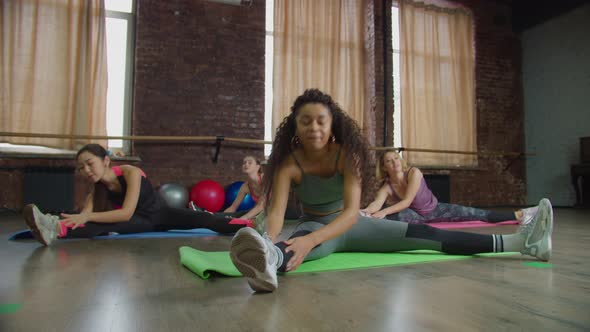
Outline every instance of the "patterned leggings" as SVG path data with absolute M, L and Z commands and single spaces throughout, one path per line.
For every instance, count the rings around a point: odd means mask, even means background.
M 497 222 L 509 220 L 516 220 L 515 212 L 502 212 L 486 210 L 463 206 L 454 204 L 438 203 L 437 207 L 428 214 L 424 216 L 419 214 L 413 210 L 408 208 L 397 213 L 386 216 L 387 219 L 392 220 L 396 220 L 411 223 L 447 222 L 454 222 L 476 220 L 491 222 Z

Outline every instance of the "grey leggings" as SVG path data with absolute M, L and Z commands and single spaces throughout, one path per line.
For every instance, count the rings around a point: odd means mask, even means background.
M 317 246 L 305 257 L 304 261 L 319 259 L 335 252 L 393 252 L 411 250 L 426 249 L 440 251 L 452 254 L 470 254 L 503 251 L 501 236 L 480 234 L 443 230 L 421 224 L 413 224 L 397 221 L 392 221 L 359 216 L 357 222 L 343 234 Z M 290 238 L 293 238 L 306 235 L 323 227 L 335 218 L 339 214 L 333 214 L 328 216 L 316 217 L 303 217 Z M 292 252 L 285 253 L 286 243 L 280 242 L 275 245 L 282 250 L 284 256 L 283 265 L 293 256 Z M 285 266 L 282 266 L 279 270 L 284 271 Z
M 285 218 L 288 219 L 298 219 L 301 215 L 301 209 L 297 207 L 299 206 L 293 205 L 288 205 L 285 214 Z M 236 218 L 240 218 L 249 211 L 247 210 L 242 210 L 244 211 L 231 212 L 233 213 L 220 212 L 214 213 L 214 215 L 223 217 Z
M 434 210 L 425 216 L 419 214 L 413 210 L 408 208 L 397 213 L 386 216 L 387 219 L 413 223 L 444 222 L 466 221 L 473 220 L 478 220 L 492 222 L 497 222 L 509 220 L 516 220 L 515 212 L 500 212 L 480 209 L 453 204 L 439 203 Z

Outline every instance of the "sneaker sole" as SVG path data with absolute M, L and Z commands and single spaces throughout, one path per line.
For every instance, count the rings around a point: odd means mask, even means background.
M 537 257 L 540 259 L 545 261 L 549 261 L 551 257 L 552 249 L 552 242 L 553 220 L 553 213 L 552 206 L 549 200 L 546 200 L 546 204 L 548 208 L 549 213 L 548 216 L 548 228 L 547 245 L 548 251 L 547 249 L 547 254 L 542 256 L 543 257 Z
M 252 237 L 244 236 L 238 236 L 231 242 L 230 257 L 236 267 L 243 275 L 249 279 L 248 282 L 254 290 L 258 291 L 273 292 L 277 287 L 271 283 L 261 280 L 257 278 L 258 275 L 266 273 L 266 269 L 265 248 L 261 243 Z
M 546 214 L 543 221 L 545 222 L 544 227 L 544 234 L 542 240 L 540 240 L 540 244 L 535 247 L 539 248 L 545 248 L 544 252 L 537 251 L 534 257 L 545 262 L 550 260 L 551 255 L 552 251 L 552 242 L 553 218 L 553 214 L 552 207 L 549 201 L 544 199 L 540 203 L 541 208 L 538 213 Z M 532 255 L 531 252 L 527 254 Z
M 43 238 L 40 231 L 39 231 L 35 218 L 34 207 L 36 207 L 32 204 L 29 204 L 24 207 L 23 212 L 24 218 L 27 225 L 31 231 L 32 234 L 35 239 L 44 245 L 47 246 L 46 242 Z

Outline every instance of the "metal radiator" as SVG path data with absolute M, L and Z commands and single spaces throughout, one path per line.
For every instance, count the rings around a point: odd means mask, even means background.
M 62 212 L 70 212 L 74 210 L 74 169 L 61 167 L 59 168 L 46 168 L 28 168 L 24 170 L 24 177 L 23 200 L 24 205 L 31 203 L 35 204 L 44 212 L 55 214 Z

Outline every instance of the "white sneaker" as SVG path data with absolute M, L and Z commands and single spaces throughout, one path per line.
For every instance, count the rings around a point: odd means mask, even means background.
M 541 260 L 546 261 L 550 260 L 552 249 L 552 243 L 551 238 L 553 226 L 553 213 L 551 204 L 548 199 L 544 198 L 539 202 L 538 211 L 534 216 L 530 222 L 521 225 L 519 232 L 525 236 L 524 248 L 521 253 L 536 257 Z
M 521 210 L 523 215 L 521 222 L 521 224 L 526 224 L 530 223 L 539 210 L 539 206 L 533 206 L 535 207 L 526 208 Z
M 278 288 L 277 269 L 282 263 L 282 255 L 279 250 L 266 235 L 262 236 L 255 230 L 249 227 L 239 229 L 232 240 L 230 250 L 230 258 L 236 267 L 248 280 L 249 285 L 254 291 L 267 292 L 271 292 Z
M 260 234 L 264 234 L 265 230 L 265 225 L 266 215 L 264 211 L 261 211 L 254 219 L 254 227 L 256 231 Z
M 188 205 L 191 210 L 195 211 L 202 212 L 203 210 L 197 207 L 195 203 L 193 201 L 189 201 L 189 204 Z
M 26 222 L 36 240 L 45 245 L 49 245 L 58 238 L 58 229 L 59 217 L 51 214 L 44 214 L 33 204 L 29 204 L 23 208 L 23 214 Z

